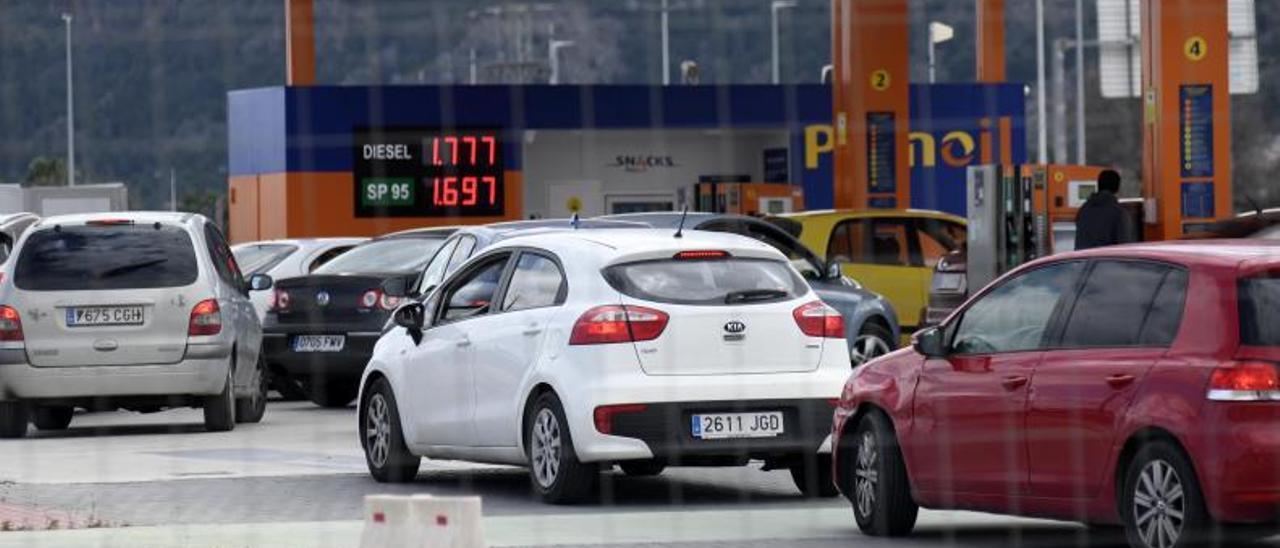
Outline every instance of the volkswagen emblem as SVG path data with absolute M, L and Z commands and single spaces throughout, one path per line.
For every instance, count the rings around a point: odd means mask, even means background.
M 724 328 L 725 332 L 732 334 L 739 334 L 745 332 L 746 328 L 746 324 L 741 321 L 734 320 L 728 322 L 724 324 Z
M 321 291 L 316 294 L 316 302 L 318 306 L 324 307 L 328 305 L 331 298 L 329 293 L 325 291 Z

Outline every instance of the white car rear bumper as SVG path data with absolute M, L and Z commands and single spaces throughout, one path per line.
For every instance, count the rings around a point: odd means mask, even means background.
M 638 371 L 592 376 L 559 387 L 578 456 L 583 462 L 605 462 L 637 459 L 690 457 L 727 454 L 750 455 L 813 452 L 830 452 L 830 423 L 834 410 L 830 403 L 837 399 L 848 373 L 847 368 L 824 367 L 814 372 L 740 375 L 650 376 Z M 692 438 L 690 418 L 694 413 L 782 411 L 787 419 L 786 434 L 775 439 L 752 439 L 704 441 Z M 597 407 L 626 404 L 645 404 L 644 412 L 619 415 L 614 419 L 613 435 L 600 433 L 593 415 Z

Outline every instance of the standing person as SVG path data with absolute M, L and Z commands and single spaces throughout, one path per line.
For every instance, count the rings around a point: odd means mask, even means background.
M 1075 250 L 1081 250 L 1130 242 L 1130 220 L 1126 211 L 1120 206 L 1117 196 L 1121 182 L 1121 176 L 1114 170 L 1103 170 L 1098 177 L 1098 191 L 1094 193 L 1078 211 L 1076 219 L 1076 227 Z

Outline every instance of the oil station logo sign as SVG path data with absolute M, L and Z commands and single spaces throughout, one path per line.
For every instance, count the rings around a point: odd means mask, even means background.
M 354 131 L 354 200 L 356 217 L 417 217 L 502 216 L 505 212 L 505 185 L 500 131 L 492 128 L 359 128 Z

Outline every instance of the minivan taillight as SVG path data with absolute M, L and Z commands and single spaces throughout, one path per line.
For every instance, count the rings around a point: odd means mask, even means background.
M 191 313 L 188 332 L 188 336 L 207 336 L 220 334 L 222 325 L 220 307 L 215 299 L 206 299 L 196 304 Z
M 1265 362 L 1245 361 L 1243 362 L 1232 362 L 1218 367 L 1211 375 L 1207 397 L 1211 400 L 1220 401 L 1280 401 L 1280 369 L 1276 364 Z
M 659 310 L 635 305 L 605 305 L 593 308 L 582 314 L 573 326 L 569 345 L 580 345 L 603 344 L 646 341 L 656 339 L 664 330 L 668 322 L 669 315 Z
M 802 305 L 794 310 L 793 316 L 801 331 L 806 335 L 812 337 L 837 338 L 844 338 L 844 321 L 839 312 L 819 300 Z
M 24 341 L 24 336 L 19 312 L 15 309 L 9 306 L 0 306 L 0 341 Z

